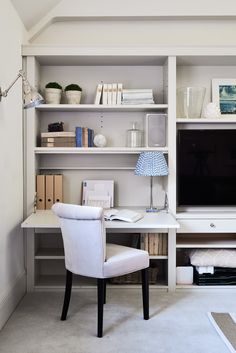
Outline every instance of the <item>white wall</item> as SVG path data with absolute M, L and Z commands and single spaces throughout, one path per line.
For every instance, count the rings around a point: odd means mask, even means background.
M 223 20 L 216 19 L 206 20 L 193 20 L 189 19 L 181 20 L 118 20 L 107 20 L 85 20 L 58 22 L 53 23 L 34 39 L 31 44 L 79 45 L 86 46 L 146 46 L 171 45 L 236 45 L 236 39 L 233 33 L 236 33 L 236 20 Z
M 22 139 L 22 115 L 21 80 L 11 89 L 8 97 L 2 99 L 0 103 L 0 201 L 0 307 L 0 329 L 5 322 L 17 303 L 24 293 L 25 280 L 24 269 L 23 236 L 20 226 L 23 215 L 23 182 Z M 24 28 L 19 18 L 9 0 L 1 0 L 0 23 L 0 53 L 0 85 L 3 90 L 13 81 L 22 65 L 21 52 L 21 45 L 25 35 Z

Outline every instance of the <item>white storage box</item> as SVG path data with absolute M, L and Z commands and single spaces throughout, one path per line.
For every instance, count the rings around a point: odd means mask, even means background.
M 176 284 L 193 284 L 193 267 L 191 266 L 180 266 L 176 267 Z

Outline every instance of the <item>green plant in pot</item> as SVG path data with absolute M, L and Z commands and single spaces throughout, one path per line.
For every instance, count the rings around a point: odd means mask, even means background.
M 81 99 L 82 92 L 82 88 L 77 84 L 70 84 L 65 87 L 65 92 L 68 104 L 79 104 Z
M 49 82 L 45 87 L 45 99 L 47 104 L 59 104 L 61 100 L 62 90 L 62 86 L 56 82 Z

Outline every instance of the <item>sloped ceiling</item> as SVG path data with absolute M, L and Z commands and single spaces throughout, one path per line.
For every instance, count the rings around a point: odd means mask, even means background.
M 49 11 L 61 1 L 62 0 L 41 0 L 37 1 L 29 0 L 11 0 L 12 3 L 20 17 L 26 28 L 28 30 L 32 27 L 44 17 L 47 13 Z

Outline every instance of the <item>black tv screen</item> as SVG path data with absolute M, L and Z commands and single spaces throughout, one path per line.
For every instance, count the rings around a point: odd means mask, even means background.
M 236 206 L 236 130 L 223 130 L 209 129 L 201 130 L 179 130 L 177 138 L 177 197 L 179 206 Z

